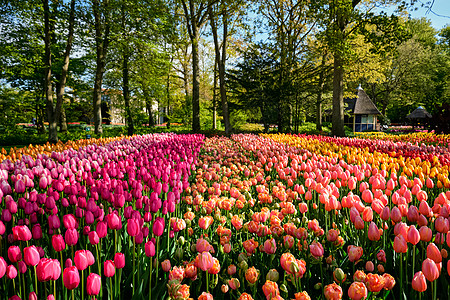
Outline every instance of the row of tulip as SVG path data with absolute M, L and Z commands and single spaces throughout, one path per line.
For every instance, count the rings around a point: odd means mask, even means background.
M 351 299 L 364 299 L 370 297 L 394 298 L 413 297 L 445 297 L 448 293 L 448 276 L 440 272 L 447 261 L 449 222 L 449 192 L 438 188 L 430 177 L 423 181 L 418 177 L 403 175 L 377 168 L 372 164 L 354 165 L 338 159 L 338 154 L 329 152 L 324 155 L 284 143 L 286 136 L 276 135 L 261 137 L 250 135 L 235 135 L 232 139 L 220 138 L 207 139 L 196 172 L 196 179 L 187 190 L 181 207 L 187 211 L 183 217 L 188 227 L 175 235 L 183 235 L 175 250 L 176 256 L 164 264 L 164 270 L 168 272 L 168 293 L 174 299 L 188 299 L 190 292 L 202 299 L 220 298 L 261 299 L 307 299 L 314 298 L 339 299 L 347 296 Z
M 34 159 L 26 154 L 16 161 L 5 160 L 0 165 L 0 295 L 17 299 L 84 299 L 89 296 L 108 297 L 112 299 L 124 298 L 125 295 L 151 293 L 150 284 L 153 275 L 158 273 L 160 257 L 168 257 L 170 249 L 158 249 L 163 240 L 168 243 L 173 233 L 167 225 L 171 217 L 180 214 L 177 207 L 184 189 L 189 186 L 189 177 L 195 165 L 204 137 L 200 135 L 155 134 L 111 140 L 107 143 L 82 146 L 77 149 L 69 148 L 49 155 L 37 153 Z M 141 277 L 145 272 L 147 281 L 143 281 Z M 157 267 L 152 273 L 152 265 Z
M 395 142 L 403 142 L 415 144 L 430 144 L 438 146 L 442 146 L 447 147 L 450 142 L 450 135 L 446 134 L 436 134 L 433 132 L 418 132 L 403 134 L 390 134 L 382 132 L 359 132 L 354 134 L 358 137 L 364 139 L 383 140 Z

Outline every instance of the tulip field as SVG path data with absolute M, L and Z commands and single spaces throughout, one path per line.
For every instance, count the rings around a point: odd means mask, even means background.
M 352 138 L 336 138 L 323 136 L 274 134 L 217 136 L 162 134 L 80 141 L 56 146 L 32 146 L 8 155 L 2 153 L 0 168 L 0 299 L 350 299 L 450 299 L 450 179 L 450 137 L 429 133 L 391 136 L 370 134 Z

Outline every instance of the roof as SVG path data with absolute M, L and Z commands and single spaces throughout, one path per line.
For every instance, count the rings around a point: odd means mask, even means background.
M 366 114 L 377 115 L 381 115 L 381 113 L 369 97 L 361 87 L 358 88 L 357 97 L 354 106 L 353 110 L 353 114 Z
M 407 114 L 407 118 L 412 119 L 419 119 L 432 118 L 432 115 L 426 111 L 426 109 L 421 106 L 420 106 L 413 111 L 413 112 L 408 115 Z

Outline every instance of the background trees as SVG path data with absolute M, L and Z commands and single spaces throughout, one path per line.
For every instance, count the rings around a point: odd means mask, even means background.
M 95 133 L 100 134 L 108 113 L 111 108 L 124 118 L 129 135 L 133 133 L 136 126 L 153 125 L 164 119 L 167 123 L 183 123 L 195 130 L 217 128 L 230 132 L 233 126 L 248 121 L 261 123 L 267 131 L 273 124 L 281 132 L 295 132 L 304 121 L 316 122 L 317 131 L 322 129 L 323 113 L 333 112 L 333 135 L 343 135 L 344 97 L 352 94 L 360 83 L 385 116 L 393 122 L 404 122 L 407 114 L 420 104 L 432 113 L 450 102 L 449 74 L 450 30 L 448 26 L 439 32 L 425 19 L 408 19 L 401 1 L 388 1 L 397 9 L 393 15 L 384 14 L 376 2 L 279 0 L 258 1 L 222 0 L 148 0 L 144 1 L 126 0 L 54 1 L 21 0 L 2 2 L 0 6 L 2 34 L 0 38 L 0 105 L 5 115 L 0 124 L 2 131 L 14 129 L 18 123 L 35 121 L 38 130 L 48 130 L 49 141 L 57 141 L 57 128 L 67 131 L 67 122 L 84 122 L 95 124 Z M 116 93 L 117 99 L 112 103 L 105 103 L 105 93 Z

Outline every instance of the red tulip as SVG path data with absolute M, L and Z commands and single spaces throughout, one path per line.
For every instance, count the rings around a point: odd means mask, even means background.
M 112 260 L 108 260 L 104 262 L 104 274 L 106 277 L 110 277 L 114 276 L 115 272 L 115 266 L 113 261 Z
M 68 290 L 72 290 L 78 287 L 78 286 L 80 282 L 80 278 L 78 269 L 74 266 L 72 266 L 64 269 L 63 276 L 63 281 L 64 285 Z
M 15 263 L 21 260 L 22 260 L 22 256 L 21 251 L 19 247 L 20 246 L 10 246 L 8 249 L 8 256 L 9 260 L 13 263 Z
M 75 253 L 74 258 L 74 262 L 77 269 L 82 271 L 86 269 L 89 266 L 88 261 L 86 250 L 77 250 Z
M 420 271 L 416 273 L 415 274 L 412 281 L 412 285 L 413 289 L 419 292 L 423 292 L 427 290 L 427 286 L 426 279 L 422 271 Z
M 432 259 L 428 258 L 424 260 L 422 264 L 422 271 L 426 278 L 431 282 L 435 280 L 439 277 L 439 271 L 438 267 L 434 261 Z
M 24 260 L 27 265 L 31 266 L 35 266 L 39 263 L 40 257 L 38 249 L 33 245 L 33 246 L 28 247 L 24 248 Z
M 114 259 L 114 263 L 116 268 L 118 269 L 122 269 L 125 265 L 125 257 L 123 253 L 116 253 Z
M 101 278 L 98 274 L 92 273 L 90 274 L 89 274 L 87 278 L 87 282 L 86 286 L 87 294 L 93 296 L 91 295 L 96 295 L 99 293 L 101 286 Z

